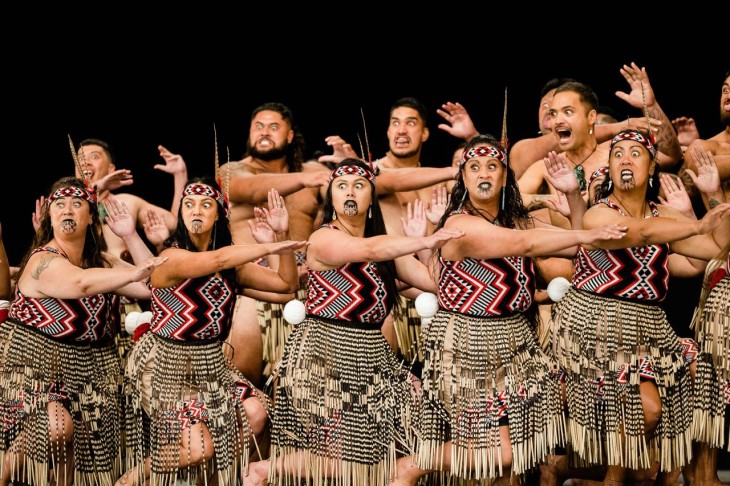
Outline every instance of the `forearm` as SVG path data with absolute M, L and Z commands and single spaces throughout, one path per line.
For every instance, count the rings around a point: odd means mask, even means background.
M 137 232 L 122 238 L 135 264 L 138 264 L 154 256 Z
M 90 268 L 79 271 L 76 279 L 69 282 L 69 286 L 64 285 L 73 295 L 58 296 L 58 298 L 79 298 L 99 294 L 113 292 L 123 287 L 136 281 L 137 268 L 131 267 L 103 268 Z
M 579 191 L 566 194 L 570 213 L 569 217 L 571 222 L 571 228 L 578 230 L 583 229 L 583 217 L 587 209 L 586 203 Z
M 383 169 L 376 179 L 376 189 L 378 194 L 387 194 L 396 192 L 416 190 L 454 179 L 456 173 L 456 169 L 452 167 L 435 168 L 423 167 L 413 168 Z
M 181 202 L 184 189 L 188 179 L 187 172 L 187 168 L 183 171 L 174 173 L 174 190 L 170 212 L 171 212 L 173 216 L 177 217 L 179 212 Z
M 305 188 L 303 173 L 289 173 L 287 174 L 260 174 L 248 176 L 238 176 L 230 180 L 230 192 L 229 196 L 231 201 L 236 203 L 259 204 L 267 200 L 269 191 L 273 188 L 277 190 L 281 196 L 286 196 Z
M 658 151 L 665 156 L 664 161 L 658 158 L 657 162 L 661 166 L 666 169 L 674 167 L 683 157 L 682 149 L 672 124 L 667 116 L 656 101 L 653 105 L 647 108 L 649 116 L 662 121 L 656 136 Z

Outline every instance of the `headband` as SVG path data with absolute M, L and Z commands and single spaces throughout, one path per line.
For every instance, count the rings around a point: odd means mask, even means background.
M 608 173 L 610 169 L 606 166 L 602 166 L 596 170 L 592 173 L 588 180 L 588 186 L 590 186 L 594 180 L 598 177 L 603 176 L 605 177 Z
M 206 196 L 215 199 L 225 210 L 228 216 L 228 206 L 225 199 L 220 191 L 210 185 L 199 183 L 193 183 L 186 186 L 183 192 L 183 196 Z
M 615 136 L 611 142 L 610 147 L 612 150 L 615 144 L 621 141 L 630 140 L 638 142 L 644 146 L 648 151 L 653 159 L 655 156 L 657 151 L 655 146 L 650 139 L 643 133 L 637 130 L 631 129 L 624 129 Z
M 329 181 L 331 181 L 336 178 L 347 175 L 353 175 L 363 177 L 367 179 L 372 183 L 375 183 L 375 174 L 367 170 L 360 166 L 356 165 L 345 165 L 338 167 L 331 172 Z
M 461 163 L 462 165 L 469 160 L 476 157 L 487 157 L 496 158 L 506 165 L 506 153 L 498 148 L 493 146 L 485 145 L 479 145 L 463 151 Z
M 49 203 L 60 198 L 72 197 L 73 198 L 80 198 L 86 200 L 91 205 L 96 205 L 96 197 L 94 192 L 88 189 L 75 186 L 67 186 L 57 189 L 49 198 Z

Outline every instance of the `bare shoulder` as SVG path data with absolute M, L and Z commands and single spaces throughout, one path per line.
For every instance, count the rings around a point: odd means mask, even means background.
M 231 161 L 221 165 L 220 169 L 222 177 L 225 177 L 230 172 L 231 176 L 256 174 L 257 172 L 251 165 L 252 157 L 247 157 L 239 161 Z

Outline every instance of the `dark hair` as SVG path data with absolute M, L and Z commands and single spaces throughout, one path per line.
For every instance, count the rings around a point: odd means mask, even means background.
M 100 219 L 98 208 L 96 204 L 89 204 L 89 210 L 93 222 L 87 227 L 82 257 L 81 268 L 105 267 L 110 263 L 104 258 L 103 253 L 107 249 L 105 241 L 102 235 L 102 223 Z M 39 227 L 35 234 L 30 248 L 21 261 L 20 268 L 16 276 L 19 279 L 34 249 L 47 245 L 55 236 L 50 217 L 50 202 L 46 201 L 41 210 L 41 219 Z M 84 181 L 75 177 L 61 177 L 50 187 L 49 196 L 62 187 L 78 187 L 88 190 Z
M 397 274 L 395 264 L 393 260 L 387 260 L 375 263 L 390 297 L 391 312 L 395 318 L 399 317 L 401 312 L 399 293 L 396 283 Z M 370 181 L 371 189 L 371 205 L 370 207 L 372 216 L 366 219 L 365 230 L 364 237 L 369 237 L 387 234 L 384 218 L 381 210 L 376 192 L 375 184 Z M 332 181 L 330 181 L 326 193 L 325 201 L 323 207 L 323 221 L 330 222 L 334 213 L 334 208 L 332 202 Z M 374 175 L 373 169 L 370 164 L 358 159 L 351 158 L 347 158 L 338 163 L 334 169 L 344 166 L 355 166 L 360 167 Z
M 232 238 L 229 226 L 229 220 L 225 209 L 220 202 L 216 200 L 218 219 L 214 224 L 209 248 L 202 251 L 213 250 L 227 246 L 232 245 Z M 176 247 L 193 252 L 198 252 L 200 251 L 190 237 L 190 233 L 186 226 L 182 214 L 183 206 L 181 203 L 177 217 L 177 225 L 175 230 L 163 244 L 164 248 Z M 217 182 L 211 176 L 203 176 L 189 179 L 185 186 L 198 183 L 207 185 L 212 187 L 221 192 L 221 190 Z M 235 267 L 221 271 L 221 274 L 228 280 L 232 282 L 237 282 Z
M 420 117 L 423 121 L 424 126 L 428 127 L 428 113 L 427 109 L 423 103 L 419 100 L 413 97 L 405 97 L 397 100 L 394 103 L 391 107 L 389 115 L 392 116 L 393 112 L 398 108 L 403 107 L 411 108 L 417 111 Z
M 504 206 L 498 211 L 496 219 L 500 226 L 507 228 L 514 228 L 521 224 L 526 223 L 530 218 L 528 210 L 524 206 L 513 169 L 509 165 L 509 157 L 505 168 L 507 175 L 505 186 L 501 189 Z M 468 196 L 463 177 L 463 163 L 456 178 L 449 203 L 436 229 L 441 229 L 453 211 L 457 210 L 460 206 L 475 211 L 480 211 L 471 205 Z M 480 145 L 490 145 L 504 152 L 505 150 L 498 139 L 490 134 L 482 134 L 474 137 L 465 145 L 465 151 Z
M 575 82 L 575 79 L 571 78 L 553 78 L 546 82 L 543 86 L 541 90 L 541 98 L 551 91 L 557 88 L 563 84 L 569 82 Z
M 556 88 L 555 94 L 563 92 L 574 92 L 579 94 L 579 99 L 587 109 L 586 112 L 593 110 L 597 110 L 599 103 L 596 93 L 586 84 L 576 81 L 569 81 Z
M 616 110 L 608 106 L 601 105 L 596 107 L 597 114 L 602 114 L 607 115 L 617 121 L 621 120 L 625 117 Z
M 302 169 L 302 164 L 304 160 L 305 150 L 305 143 L 304 138 L 299 129 L 294 118 L 293 112 L 284 104 L 277 102 L 268 102 L 259 106 L 253 110 L 250 120 L 253 121 L 257 114 L 263 111 L 272 111 L 280 114 L 285 121 L 289 124 L 291 129 L 294 133 L 293 141 L 288 146 L 286 156 L 287 165 L 290 172 L 300 172 Z
M 101 147 L 106 153 L 110 159 L 111 163 L 115 164 L 115 157 L 113 152 L 109 144 L 103 140 L 92 138 L 88 138 L 83 140 L 79 143 L 79 147 L 82 147 L 91 145 L 95 145 Z

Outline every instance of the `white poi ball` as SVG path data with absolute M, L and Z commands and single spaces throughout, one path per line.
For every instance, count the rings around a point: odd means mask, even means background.
M 305 306 L 299 299 L 294 299 L 286 303 L 283 310 L 283 316 L 286 321 L 290 324 L 295 325 L 301 323 L 305 319 L 306 313 Z
M 415 300 L 415 308 L 419 315 L 423 318 L 430 318 L 434 316 L 437 311 L 439 307 L 437 298 L 435 294 L 428 292 L 424 292 L 419 295 Z
M 125 321 L 125 328 L 126 332 L 130 335 L 134 335 L 134 332 L 141 323 L 140 318 L 142 313 L 135 311 L 133 311 L 126 314 Z
M 547 287 L 547 291 L 548 295 L 553 302 L 559 302 L 563 297 L 570 287 L 571 285 L 570 281 L 563 277 L 557 277 L 550 281 Z
M 140 314 L 139 322 L 140 324 L 147 323 L 151 323 L 153 317 L 153 313 L 150 311 L 145 311 Z

